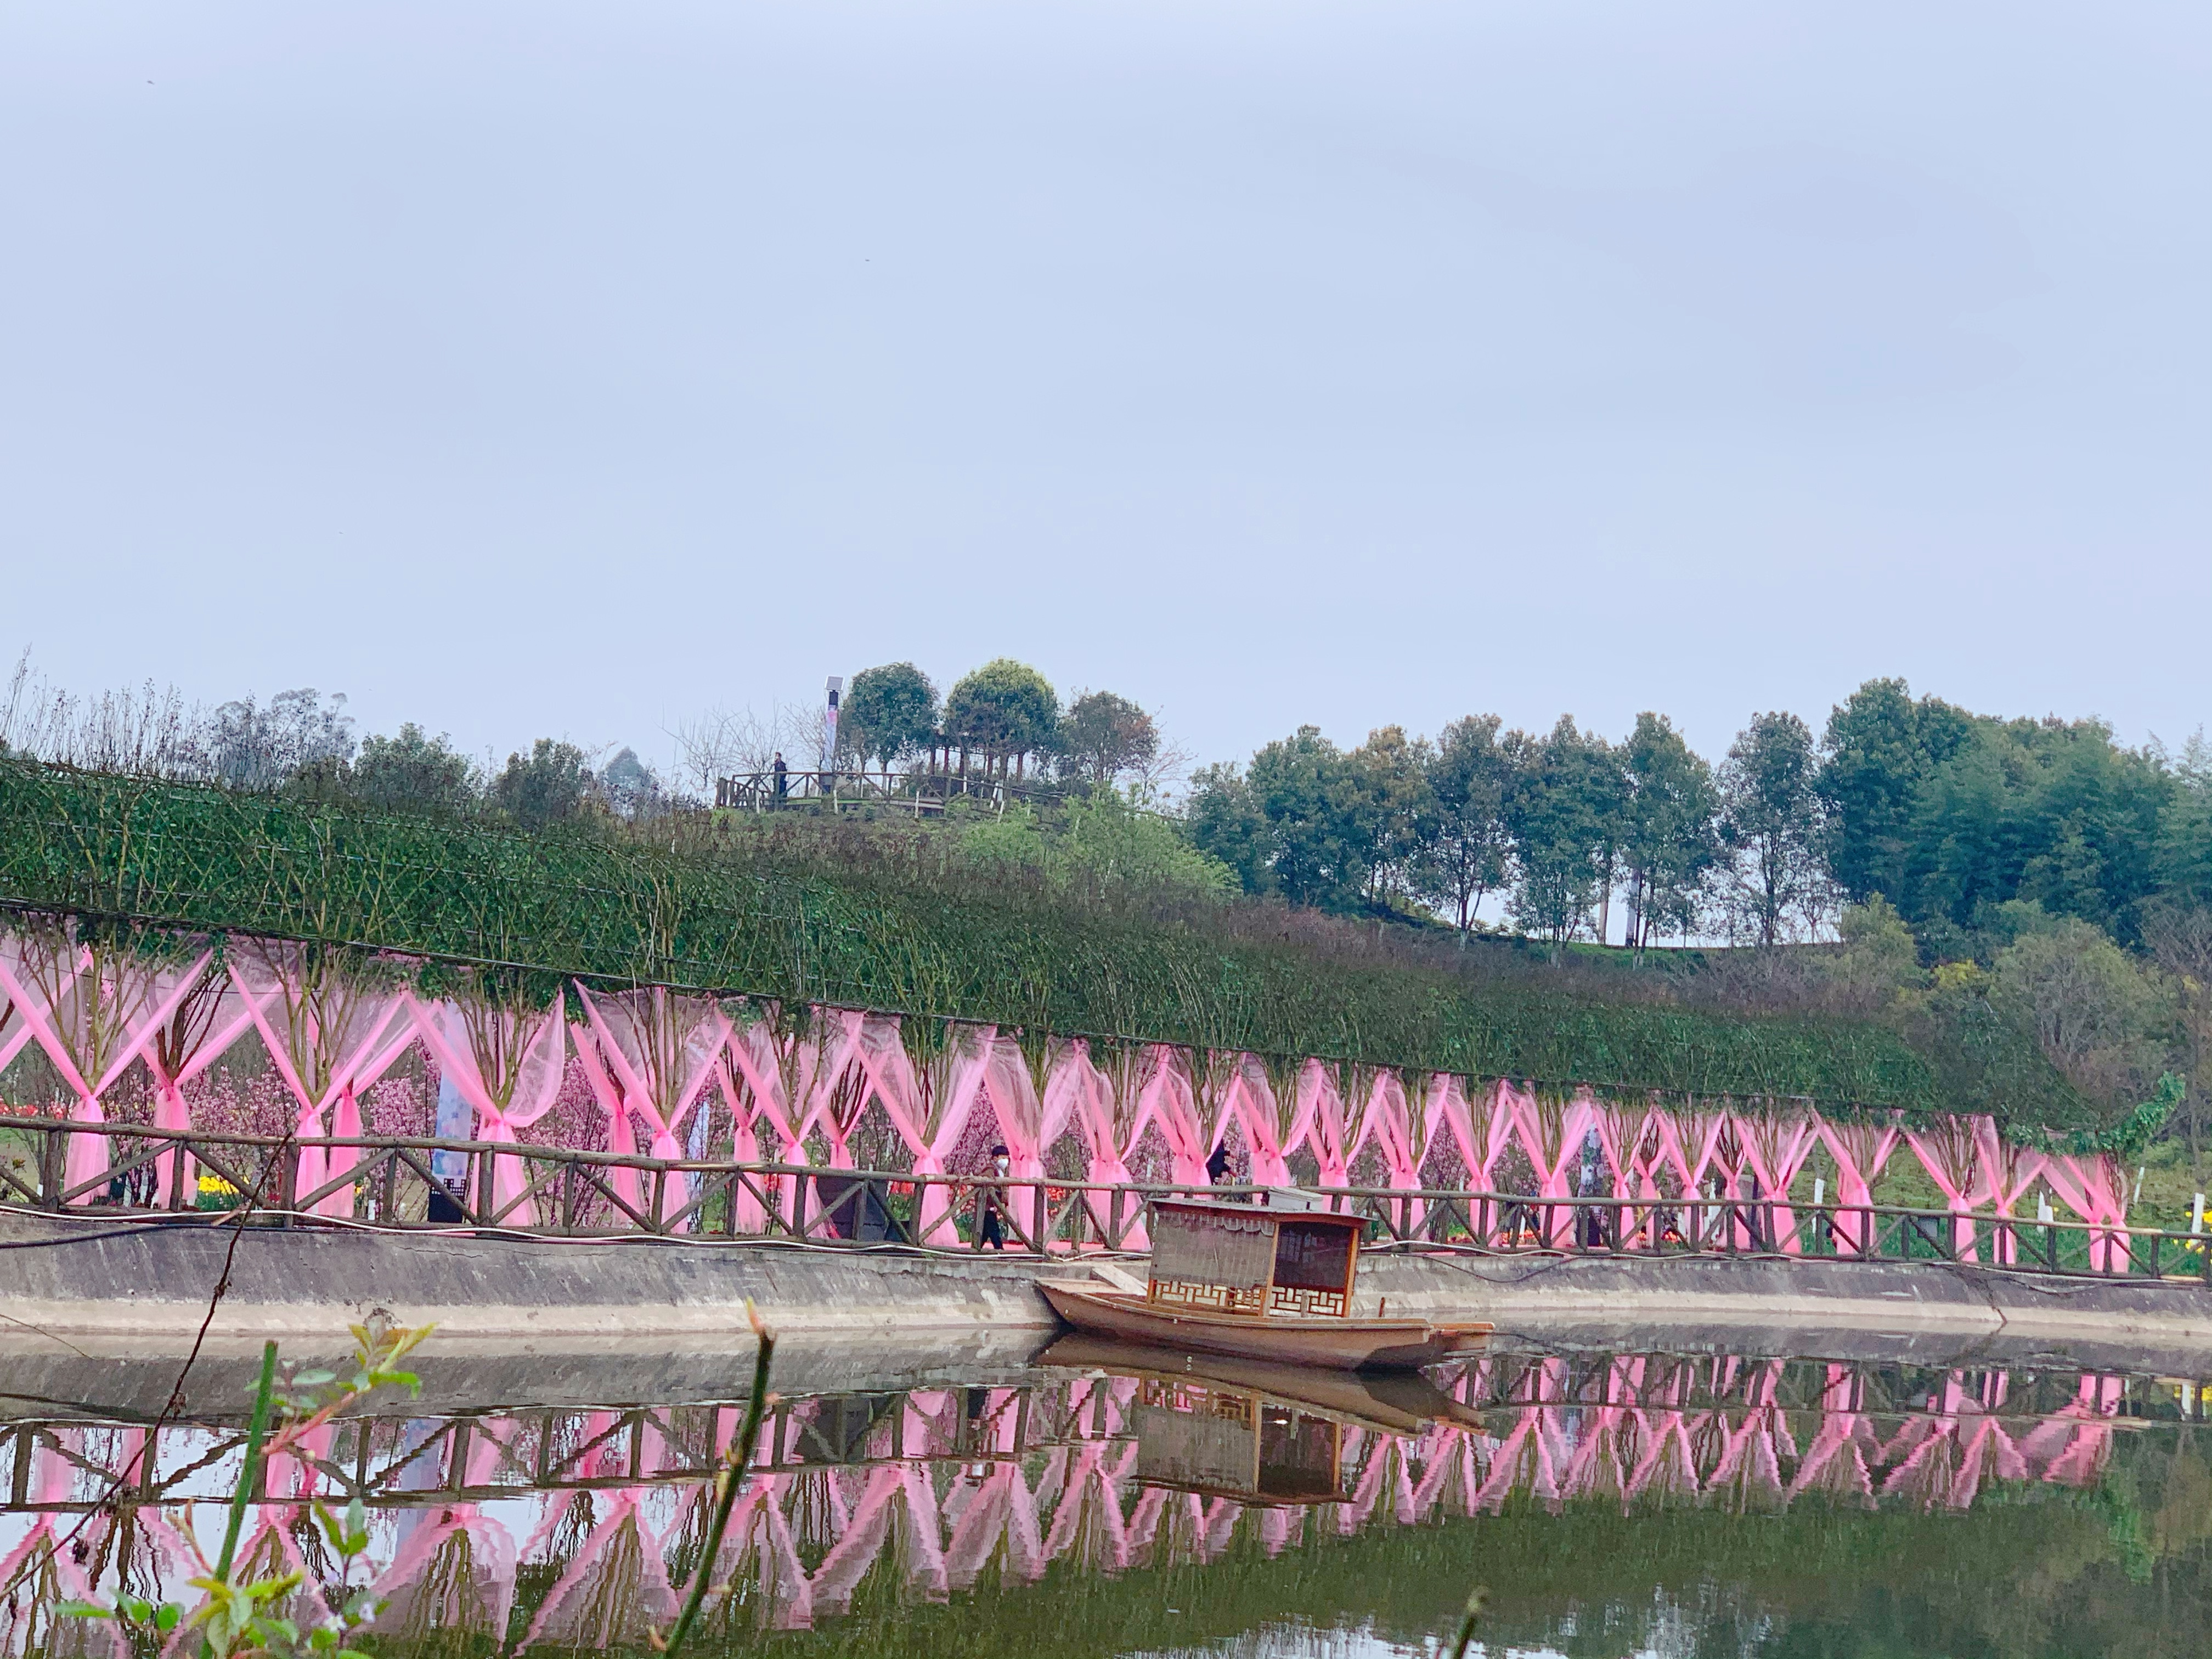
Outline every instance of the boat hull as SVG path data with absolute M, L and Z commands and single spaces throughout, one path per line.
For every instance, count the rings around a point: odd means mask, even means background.
M 1038 1287 L 1064 1321 L 1084 1332 L 1176 1351 L 1215 1353 L 1283 1364 L 1341 1370 L 1414 1370 L 1468 1352 L 1492 1328 L 1480 1322 L 1440 1325 L 1425 1320 L 1237 1316 L 1148 1302 L 1141 1294 L 1045 1281 Z

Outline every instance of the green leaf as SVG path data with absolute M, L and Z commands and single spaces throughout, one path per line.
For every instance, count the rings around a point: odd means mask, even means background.
M 57 1605 L 56 1613 L 63 1616 L 86 1618 L 108 1618 L 114 1615 L 110 1608 L 88 1601 L 78 1600 L 66 1600 Z
M 156 1610 L 154 1621 L 158 1630 L 166 1632 L 174 1629 L 181 1617 L 182 1610 L 176 1605 L 165 1603 Z

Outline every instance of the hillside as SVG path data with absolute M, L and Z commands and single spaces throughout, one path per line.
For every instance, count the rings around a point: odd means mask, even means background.
M 1893 1015 L 1741 1012 L 1700 1006 L 1664 974 L 1501 972 L 1483 951 L 1449 959 L 1351 960 L 1234 904 L 1161 914 L 851 860 L 833 869 L 706 835 L 681 852 L 620 836 L 508 831 L 0 760 L 0 902 L 188 930 L 245 932 L 623 983 L 647 982 L 974 1019 L 1072 1035 L 1125 1037 L 1636 1090 L 1813 1097 L 1827 1109 L 1991 1109 L 2018 1130 L 2094 1127 L 2096 1115 L 2021 1036 L 1972 997 Z

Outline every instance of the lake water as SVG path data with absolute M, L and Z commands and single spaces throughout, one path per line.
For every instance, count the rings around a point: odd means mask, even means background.
M 1435 1653 L 1474 1585 L 1488 1589 L 1478 1651 L 1558 1655 L 2179 1659 L 2212 1653 L 2212 1443 L 2195 1419 L 2211 1402 L 2196 1382 L 2066 1367 L 1996 1369 L 1710 1353 L 1496 1352 L 1419 1379 L 1267 1372 L 1071 1341 L 1032 1363 L 780 1400 L 714 1576 L 707 1650 L 798 1656 L 1361 1656 Z M 681 1403 L 578 1403 L 568 1373 L 556 1403 L 532 1403 L 526 1386 L 481 1411 L 390 1401 L 318 1433 L 307 1456 L 276 1460 L 247 1533 L 259 1559 L 330 1574 L 301 1499 L 362 1493 L 373 1522 L 365 1577 L 387 1598 L 374 1646 L 394 1654 L 646 1650 L 647 1626 L 665 1626 L 702 1550 L 708 1470 L 738 1425 L 742 1380 L 720 1401 L 709 1376 Z M 185 1593 L 188 1533 L 213 1550 L 242 1452 L 235 1409 L 162 1425 L 120 1384 L 83 1401 L 12 1398 L 0 1423 L 0 1632 L 7 1654 L 117 1652 L 108 1626 L 52 1616 L 63 1595 Z M 436 1340 L 417 1356 L 427 1380 L 441 1367 Z

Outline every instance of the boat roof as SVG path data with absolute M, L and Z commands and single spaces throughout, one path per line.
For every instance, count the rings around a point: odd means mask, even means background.
M 1286 1224 L 1315 1224 L 1351 1230 L 1365 1230 L 1368 1218 L 1322 1211 L 1295 1210 L 1213 1200 L 1159 1199 L 1152 1201 L 1154 1210 L 1205 1214 L 1217 1214 L 1246 1219 L 1260 1217 Z

